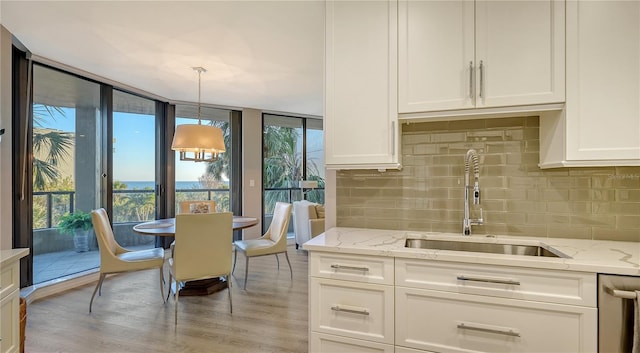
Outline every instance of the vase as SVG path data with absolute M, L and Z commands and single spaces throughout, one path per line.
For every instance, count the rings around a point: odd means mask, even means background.
M 89 251 L 89 236 L 90 230 L 76 229 L 74 232 L 74 236 L 73 236 L 75 251 L 78 252 L 84 252 Z

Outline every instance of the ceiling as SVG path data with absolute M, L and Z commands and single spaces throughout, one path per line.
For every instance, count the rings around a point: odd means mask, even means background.
M 24 1 L 1 0 L 0 5 L 0 23 L 6 28 L 35 56 L 58 62 L 161 97 L 171 102 L 198 102 L 198 73 L 191 68 L 199 65 L 208 71 L 202 75 L 201 103 L 218 106 L 259 109 L 276 112 L 321 116 L 323 111 L 324 1 Z

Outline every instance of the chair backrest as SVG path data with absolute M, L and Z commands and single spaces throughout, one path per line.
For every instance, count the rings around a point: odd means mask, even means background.
M 279 250 L 286 251 L 286 244 L 287 232 L 291 214 L 292 204 L 281 202 L 277 202 L 275 206 L 271 223 L 268 230 L 263 237 L 270 239 L 276 243 L 275 247 Z
M 229 274 L 231 270 L 231 264 L 233 233 L 233 215 L 229 212 L 221 213 L 197 214 L 177 214 L 176 219 L 175 244 L 173 257 L 176 279 L 182 281 L 214 277 Z
M 91 211 L 92 223 L 95 231 L 98 244 L 100 251 L 107 251 L 113 254 L 116 254 L 117 245 L 109 219 L 105 209 L 102 208 Z
M 310 239 L 309 226 L 309 220 L 317 218 L 315 207 L 316 204 L 306 200 L 302 200 L 293 202 L 293 221 L 294 231 L 297 243 L 301 243 L 305 242 Z
M 178 214 L 197 213 L 216 213 L 216 202 L 213 200 L 203 200 L 199 201 L 195 200 L 190 200 L 188 201 L 183 201 L 179 202 L 179 207 Z M 197 210 L 197 211 L 192 212 L 191 207 L 193 204 Z M 199 207 L 203 205 L 205 207 Z

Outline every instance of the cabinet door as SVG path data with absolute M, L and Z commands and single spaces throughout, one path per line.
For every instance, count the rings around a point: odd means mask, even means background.
M 639 165 L 640 159 L 640 1 L 567 1 L 567 97 L 566 110 L 567 160 L 589 161 L 602 160 L 610 160 L 609 165 Z
M 516 0 L 506 1 L 476 0 L 476 64 L 478 97 L 476 101 L 476 107 L 491 107 L 563 102 L 565 90 L 564 0 Z
M 325 84 L 325 155 L 327 168 L 361 168 L 374 169 L 399 168 L 397 112 L 397 4 L 395 0 L 385 1 L 326 1 Z
M 473 108 L 475 104 L 473 83 L 474 65 L 474 1 L 444 1 L 440 0 L 418 1 L 400 0 L 398 6 L 399 25 L 398 34 L 399 60 L 398 64 L 399 72 L 399 113 L 468 108 Z
M 15 290 L 0 300 L 0 353 L 10 353 L 19 352 L 20 348 L 19 323 L 19 302 L 20 298 L 18 290 Z

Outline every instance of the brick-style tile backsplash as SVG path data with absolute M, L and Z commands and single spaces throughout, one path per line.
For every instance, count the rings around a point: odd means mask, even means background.
M 539 117 L 534 117 L 475 120 L 403 124 L 402 148 L 403 158 L 403 169 L 399 171 L 350 170 L 337 173 L 337 222 L 338 226 L 462 233 L 464 178 L 464 157 L 468 149 L 473 148 L 479 153 L 481 201 L 485 225 L 472 227 L 472 233 L 633 241 L 640 241 L 640 167 L 563 168 L 539 169 Z M 472 205 L 472 218 L 479 217 L 479 207 Z

